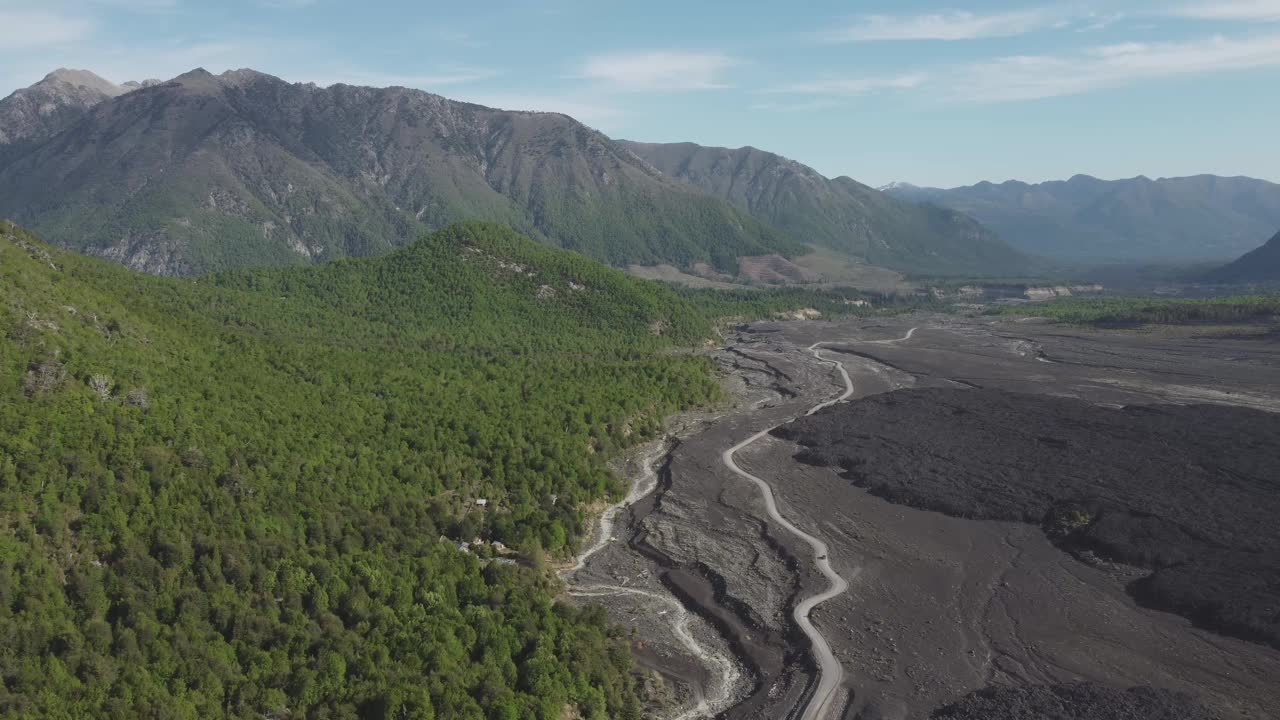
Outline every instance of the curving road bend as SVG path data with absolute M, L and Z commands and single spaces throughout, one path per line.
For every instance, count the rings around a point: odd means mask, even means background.
M 809 616 L 816 606 L 845 592 L 849 582 L 831 568 L 826 542 L 800 529 L 782 516 L 777 507 L 772 487 L 764 480 L 740 468 L 734 460 L 734 455 L 771 432 L 776 426 L 760 431 L 722 453 L 722 461 L 732 472 L 753 483 L 759 488 L 770 518 L 810 546 L 814 552 L 815 564 L 830 583 L 828 590 L 800 601 L 793 611 L 793 619 L 810 640 L 819 670 L 818 683 L 799 720 L 827 720 L 839 696 L 839 691 L 843 678 L 843 668 L 832 652 L 827 641 L 813 625 Z M 805 415 L 810 415 L 847 399 L 854 393 L 853 382 L 842 362 L 825 358 L 821 355 L 820 346 L 826 343 L 817 342 L 807 349 L 819 361 L 837 367 L 845 386 L 844 392 L 837 397 L 815 405 Z M 866 341 L 878 344 L 893 344 L 911 339 L 917 328 L 911 328 L 903 337 L 890 340 Z

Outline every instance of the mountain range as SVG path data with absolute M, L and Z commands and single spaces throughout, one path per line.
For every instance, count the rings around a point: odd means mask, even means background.
M 899 201 L 846 178 L 827 180 L 806 167 L 767 153 L 680 146 L 680 154 L 654 146 L 619 143 L 563 114 L 496 110 L 411 89 L 293 84 L 248 69 L 213 75 L 199 68 L 169 81 L 114 85 L 88 72 L 61 70 L 0 102 L 0 212 L 59 244 L 156 274 L 189 275 L 243 265 L 292 264 L 385 253 L 427 231 L 465 218 L 498 221 L 545 243 L 568 248 L 612 264 L 704 264 L 733 273 L 740 257 L 803 254 L 810 243 L 827 245 L 902 271 L 1006 272 L 1023 259 L 975 221 L 954 212 Z M 734 167 L 748 188 L 739 194 L 679 166 L 682 152 L 701 158 L 746 153 L 753 162 Z
M 1082 259 L 1155 260 L 1221 259 L 1237 256 L 1255 247 L 1259 238 L 1266 237 L 1280 225 L 1280 185 L 1252 178 L 1205 175 L 1151 180 L 1146 177 L 1109 181 L 1078 174 L 1069 180 L 1029 184 L 1015 180 L 998 184 L 988 182 L 948 189 L 920 187 L 899 183 L 884 187 L 884 192 L 909 201 L 936 203 L 973 216 L 1017 248 L 1045 256 Z
M 829 180 L 810 167 L 778 155 L 751 147 L 733 149 L 702 146 L 690 143 L 657 144 L 625 141 L 621 143 L 668 176 L 679 179 L 724 200 L 800 240 L 828 247 L 866 260 L 870 264 L 923 272 L 1009 274 L 1025 267 L 1027 261 L 983 225 L 963 213 L 936 205 L 909 203 L 843 176 Z
M 535 237 L 609 262 L 704 261 L 728 268 L 737 256 L 802 251 L 801 245 L 723 203 L 663 177 L 604 136 L 560 114 L 498 111 L 413 90 L 291 84 L 247 69 L 215 76 L 197 69 L 172 80 L 104 99 L 53 133 L 11 153 L 0 171 L 0 213 L 22 221 L 56 242 L 159 274 L 191 274 L 237 265 L 294 263 L 383 253 L 416 237 L 423 230 L 470 218 L 497 220 Z M 67 103 L 55 118 L 74 116 L 77 104 Z

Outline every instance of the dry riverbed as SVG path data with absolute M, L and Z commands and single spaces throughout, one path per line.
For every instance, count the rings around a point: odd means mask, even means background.
M 569 578 L 572 591 L 606 604 L 615 622 L 637 630 L 635 644 L 642 663 L 661 675 L 667 704 L 653 709 L 659 717 L 799 718 L 819 684 L 811 643 L 793 615 L 798 604 L 832 587 L 810 543 L 770 516 L 759 487 L 724 465 L 722 454 L 750 437 L 801 415 L 846 389 L 836 368 L 815 358 L 809 347 L 821 341 L 823 358 L 843 362 L 858 398 L 902 388 L 987 388 L 1070 397 L 1106 406 L 1206 402 L 1280 410 L 1280 345 L 1260 339 L 1213 339 L 1091 332 L 1051 324 L 919 316 L 883 322 L 804 322 L 760 324 L 738 333 L 716 356 L 738 403 L 721 413 L 683 417 L 663 449 L 641 448 L 630 471 L 639 487 L 607 524 L 609 536 Z M 842 667 L 831 719 L 922 718 L 986 685 L 1023 686 L 1091 681 L 1116 687 L 1144 686 L 1190 693 L 1224 718 L 1264 718 L 1280 704 L 1280 650 L 1198 629 L 1182 617 L 1137 606 L 1125 586 L 1147 571 L 1109 563 L 1087 563 L 1054 545 L 1039 526 L 1018 522 L 969 520 L 899 505 L 866 493 L 832 469 L 798 463 L 799 445 L 765 434 L 732 455 L 740 469 L 769 483 L 781 517 L 825 545 L 826 562 L 850 587 L 818 606 L 810 618 Z

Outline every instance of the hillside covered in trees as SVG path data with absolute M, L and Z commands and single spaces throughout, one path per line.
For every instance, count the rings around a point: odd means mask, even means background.
M 619 490 L 603 463 L 610 450 L 654 436 L 670 413 L 716 396 L 704 358 L 664 350 L 709 335 L 708 312 L 694 295 L 676 293 L 485 223 L 451 226 L 388 256 L 308 268 L 238 271 L 193 281 L 148 276 L 51 248 L 8 222 L 0 226 L 0 592 L 0 715 L 25 717 L 464 718 L 636 718 L 639 712 L 625 646 L 607 628 L 600 612 L 557 605 L 549 575 L 521 564 L 491 562 L 459 549 L 459 541 L 500 541 L 529 559 L 565 553 L 585 531 L 581 504 Z M 744 308 L 768 312 L 771 297 L 760 293 Z

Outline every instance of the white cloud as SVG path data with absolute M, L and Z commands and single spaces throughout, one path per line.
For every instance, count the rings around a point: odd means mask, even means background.
M 0 51 L 25 50 L 37 48 L 64 45 L 76 42 L 90 35 L 94 29 L 93 23 L 84 17 L 41 10 L 7 9 L 0 7 L 0 27 L 5 35 L 0 43 Z
M 1196 19 L 1211 20 L 1247 20 L 1276 21 L 1280 20 L 1280 0 L 1219 0 L 1212 2 L 1200 2 L 1176 8 L 1173 13 L 1178 16 Z
M 1015 36 L 1067 24 L 1068 17 L 1061 12 L 1044 9 L 1028 10 L 982 15 L 966 11 L 899 16 L 883 15 L 869 15 L 861 17 L 848 26 L 820 33 L 821 38 L 831 42 L 858 42 L 912 40 L 933 40 L 952 41 Z
M 451 98 L 499 109 L 562 113 L 581 121 L 591 123 L 618 117 L 622 114 L 617 108 L 571 96 L 506 93 L 487 93 L 472 94 L 462 93 Z
M 923 73 L 918 73 L 878 76 L 869 76 L 849 78 L 838 78 L 830 77 L 813 81 L 791 84 L 777 89 L 778 92 L 819 95 L 844 96 L 857 96 L 885 90 L 904 90 L 918 87 L 927 82 L 928 76 Z
M 1274 67 L 1280 68 L 1280 34 L 1234 37 L 1214 36 L 1193 41 L 1149 43 L 1131 42 L 1091 47 L 1069 53 L 1004 57 L 957 65 L 937 66 L 926 70 L 881 76 L 827 77 L 780 87 L 773 91 L 802 95 L 812 99 L 858 96 L 876 92 L 915 92 L 919 97 L 946 102 L 985 103 L 1017 101 L 1073 95 L 1163 79 Z
M 1214 37 L 1190 42 L 1127 43 L 1091 48 L 1076 54 L 1008 57 L 958 68 L 948 83 L 951 99 L 985 102 L 1020 100 L 1073 95 L 1101 89 L 1120 87 L 1147 80 L 1280 66 L 1280 34 L 1239 38 Z
M 728 87 L 722 80 L 723 74 L 736 63 L 733 59 L 723 54 L 711 52 L 652 51 L 648 52 L 608 54 L 590 57 L 584 61 L 575 77 L 596 81 L 615 89 L 638 91 L 673 91 L 715 89 Z
M 1104 30 L 1130 17 L 1129 13 L 1121 12 L 1104 13 L 1090 12 L 1080 17 L 1080 23 L 1076 28 L 1076 32 L 1087 32 Z

